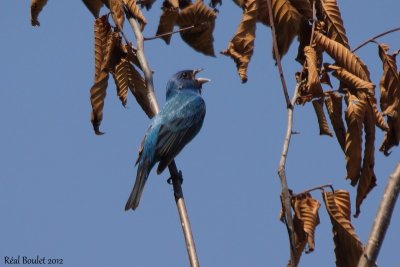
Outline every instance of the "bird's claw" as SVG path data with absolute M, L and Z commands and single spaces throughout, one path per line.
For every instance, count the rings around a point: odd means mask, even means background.
M 179 171 L 178 176 L 179 177 L 177 177 L 181 185 L 183 182 L 183 176 L 181 171 Z M 167 180 L 167 183 L 171 185 L 173 182 L 172 180 L 174 179 L 171 177 L 170 176 Z

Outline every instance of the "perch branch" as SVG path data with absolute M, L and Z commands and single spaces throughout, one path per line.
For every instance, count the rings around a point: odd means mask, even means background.
M 291 262 L 290 266 L 295 267 L 298 263 L 298 259 L 297 252 L 295 248 L 294 231 L 294 226 L 292 218 L 291 207 L 291 197 L 288 186 L 286 178 L 285 166 L 288 153 L 289 146 L 292 134 L 293 116 L 293 112 L 294 106 L 299 88 L 301 83 L 298 83 L 294 91 L 293 96 L 291 103 L 287 108 L 288 114 L 287 113 L 288 120 L 287 125 L 287 129 L 284 141 L 280 160 L 278 169 L 278 173 L 281 183 L 285 216 L 285 220 L 288 231 L 291 250 Z
M 399 194 L 400 188 L 400 161 L 395 170 L 390 176 L 380 203 L 375 220 L 370 233 L 368 241 L 363 253 L 360 258 L 358 265 L 358 267 L 367 267 L 376 266 L 375 262 L 377 258 L 382 244 L 387 230 L 389 226 L 392 215 Z
M 396 28 L 386 31 L 383 33 L 377 35 L 365 41 L 359 45 L 354 49 L 351 51 L 354 52 L 361 48 L 367 44 L 374 41 L 379 38 L 388 34 L 398 31 L 400 31 L 400 27 L 399 27 L 397 28 Z
M 282 66 L 281 61 L 281 56 L 280 56 L 277 44 L 275 28 L 274 22 L 272 9 L 271 0 L 267 0 L 268 9 L 269 13 L 269 17 L 271 28 L 273 44 L 273 49 L 276 61 L 278 68 L 281 81 L 287 108 L 291 108 L 291 104 L 284 75 Z
M 171 175 L 173 185 L 175 200 L 177 207 L 185 240 L 190 264 L 191 267 L 199 267 L 199 263 L 196 251 L 195 244 L 192 234 L 190 223 L 183 195 L 181 184 L 181 174 L 178 170 L 174 160 L 168 167 Z M 152 72 L 148 65 L 144 52 L 144 48 L 143 44 L 144 38 L 137 22 L 125 8 L 125 12 L 133 31 L 137 41 L 137 56 L 143 70 L 148 90 L 148 94 L 147 96 L 151 104 L 152 112 L 154 114 L 147 114 L 150 118 L 159 112 L 159 107 L 154 92 Z

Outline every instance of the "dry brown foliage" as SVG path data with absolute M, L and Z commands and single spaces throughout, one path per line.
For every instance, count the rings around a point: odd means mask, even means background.
M 325 103 L 331 123 L 335 133 L 337 139 L 339 144 L 343 151 L 345 151 L 346 129 L 344 125 L 344 124 L 342 116 L 342 102 L 343 97 L 339 94 L 335 92 L 327 92 L 325 96 Z
M 193 28 L 180 32 L 181 37 L 187 44 L 197 51 L 209 56 L 215 56 L 213 45 L 214 38 L 212 34 L 215 26 L 216 12 L 205 5 L 203 1 L 199 0 L 196 0 L 195 4 L 191 4 L 184 8 L 179 13 L 177 20 L 177 25 L 182 29 L 190 26 L 194 26 Z
M 170 2 L 170 1 L 165 0 L 167 1 L 164 1 L 162 9 L 163 11 L 160 17 L 158 28 L 156 34 L 157 35 L 165 34 L 168 33 L 172 32 L 176 23 L 178 16 L 179 11 L 178 6 L 172 6 Z M 169 35 L 165 35 L 161 38 L 167 43 L 165 44 L 169 44 L 172 36 L 170 33 Z
M 31 25 L 34 26 L 40 26 L 40 22 L 38 20 L 39 13 L 40 13 L 44 6 L 47 2 L 47 0 L 31 0 Z
M 100 10 L 103 5 L 106 4 L 108 5 L 108 0 L 82 0 L 83 2 L 89 10 L 93 15 L 96 18 L 100 17 L 99 16 Z
M 392 54 L 387 54 L 389 47 L 385 44 L 380 44 L 378 52 L 383 64 L 383 73 L 380 82 L 380 91 L 381 95 L 380 100 L 380 106 L 383 114 L 387 116 L 388 128 L 389 128 L 385 136 L 382 144 L 379 151 L 383 151 L 386 156 L 390 154 L 389 150 L 394 146 L 398 146 L 400 139 L 400 80 L 396 61 L 396 57 L 399 52 L 399 50 Z
M 259 1 L 255 0 L 245 0 L 244 2 L 242 18 L 234 37 L 232 39 L 229 44 L 228 49 L 221 52 L 223 54 L 231 57 L 235 61 L 238 73 L 243 83 L 247 81 L 247 68 L 251 58 L 253 54 L 254 46 L 255 35 L 256 25 L 258 13 L 258 7 Z
M 333 239 L 335 244 L 336 266 L 341 267 L 356 267 L 363 250 L 361 242 L 356 234 L 352 225 L 350 213 L 351 211 L 349 193 L 344 190 L 337 190 L 334 192 L 323 192 L 323 196 L 324 202 L 332 223 Z
M 321 98 L 317 100 L 313 100 L 312 102 L 316 115 L 317 115 L 318 123 L 320 131 L 320 135 L 327 135 L 332 137 L 333 135 L 329 128 L 329 126 L 325 116 L 324 110 L 323 108 L 324 100 L 325 99 Z
M 327 35 L 330 39 L 334 40 L 339 43 L 340 43 L 347 48 L 349 48 L 348 37 L 347 39 L 346 33 L 341 16 L 340 10 L 336 0 L 325 0 L 320 2 L 324 12 L 324 19 L 326 30 Z

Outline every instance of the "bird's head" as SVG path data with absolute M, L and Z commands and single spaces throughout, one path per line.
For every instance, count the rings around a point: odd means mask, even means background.
M 176 93 L 177 93 L 181 91 L 188 90 L 201 94 L 202 84 L 203 84 L 210 81 L 209 79 L 203 78 L 196 78 L 196 74 L 203 70 L 201 69 L 198 69 L 194 70 L 187 70 L 181 71 L 172 76 L 167 85 L 167 89 L 166 96 L 167 99 Z

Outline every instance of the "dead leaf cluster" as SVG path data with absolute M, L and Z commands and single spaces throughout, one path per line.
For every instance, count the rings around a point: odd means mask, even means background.
M 323 200 L 332 225 L 332 237 L 335 245 L 336 265 L 339 267 L 356 267 L 362 251 L 362 244 L 357 235 L 351 222 L 351 205 L 349 192 L 345 190 L 325 191 L 321 186 L 322 194 Z M 310 192 L 306 192 L 295 195 L 291 192 L 291 205 L 293 213 L 295 256 L 296 264 L 292 265 L 289 260 L 288 267 L 297 265 L 304 250 L 307 253 L 313 252 L 315 248 L 315 231 L 320 222 L 319 215 L 319 209 L 321 205 L 319 201 L 313 198 Z M 284 206 L 282 203 L 281 220 L 284 221 L 284 216 L 283 214 Z

